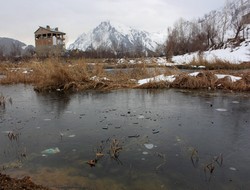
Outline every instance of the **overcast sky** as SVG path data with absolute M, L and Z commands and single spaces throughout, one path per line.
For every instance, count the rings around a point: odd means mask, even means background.
M 154 32 L 165 30 L 168 26 L 172 26 L 174 22 L 180 18 L 191 19 L 200 17 L 212 10 L 220 8 L 225 4 L 225 0 L 0 0 L 0 37 L 8 37 L 20 40 L 25 43 L 34 45 L 34 31 L 40 26 L 50 25 L 52 27 L 59 27 L 59 30 L 67 33 L 66 44 L 72 43 L 78 36 L 84 32 L 86 33 L 98 25 L 102 21 L 110 20 L 130 26 L 139 29 Z

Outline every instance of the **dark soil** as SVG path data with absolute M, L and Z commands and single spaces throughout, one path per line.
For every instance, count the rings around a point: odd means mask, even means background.
M 43 187 L 44 186 L 34 184 L 31 180 L 30 177 L 25 177 L 21 179 L 19 179 L 11 178 L 10 176 L 3 174 L 0 173 L 0 190 L 49 190 L 49 188 Z

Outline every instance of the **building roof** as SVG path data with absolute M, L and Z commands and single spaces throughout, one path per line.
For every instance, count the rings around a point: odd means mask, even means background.
M 41 29 L 48 31 L 48 33 L 54 33 L 59 34 L 66 35 L 66 33 L 59 31 L 58 28 L 52 28 L 49 26 L 44 27 L 40 26 L 39 27 L 34 33 L 36 33 Z

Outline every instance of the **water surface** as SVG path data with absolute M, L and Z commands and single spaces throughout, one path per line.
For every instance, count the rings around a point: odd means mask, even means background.
M 34 181 L 52 188 L 65 189 L 214 189 L 248 189 L 250 185 L 249 175 L 250 171 L 250 153 L 249 149 L 250 143 L 249 133 L 250 95 L 241 93 L 217 93 L 198 91 L 164 90 L 149 91 L 145 90 L 120 90 L 107 93 L 93 92 L 87 92 L 75 94 L 49 93 L 45 94 L 36 94 L 31 86 L 17 85 L 13 86 L 1 86 L 0 92 L 6 97 L 6 108 L 0 107 L 0 159 L 1 171 L 15 177 L 31 176 Z M 110 147 L 115 138 L 122 148 L 117 159 L 111 157 Z M 94 168 L 85 163 L 95 157 L 97 151 L 101 151 L 104 155 L 97 163 Z M 57 148 L 61 151 L 54 154 L 47 154 L 42 152 L 50 148 Z M 18 134 L 16 139 L 10 139 L 8 132 Z M 209 170 L 212 165 L 213 171 Z

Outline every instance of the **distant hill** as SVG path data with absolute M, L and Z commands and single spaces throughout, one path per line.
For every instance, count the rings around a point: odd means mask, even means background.
M 21 56 L 28 55 L 28 56 L 34 52 L 34 46 L 30 45 L 27 45 L 24 43 L 15 39 L 4 37 L 0 37 L 0 57 L 18 56 Z

